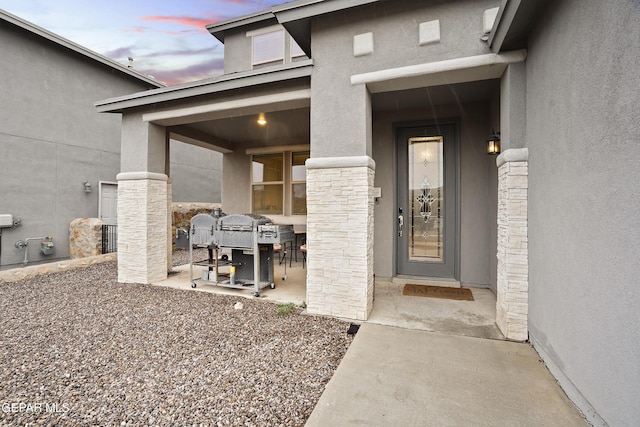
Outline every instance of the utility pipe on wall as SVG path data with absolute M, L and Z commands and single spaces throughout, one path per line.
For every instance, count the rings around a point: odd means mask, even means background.
M 28 245 L 29 241 L 37 240 L 41 241 L 41 253 L 44 255 L 49 255 L 53 253 L 53 239 L 50 235 L 45 237 L 38 237 L 26 238 L 15 243 L 15 247 L 19 249 L 24 249 L 25 253 L 23 263 L 25 266 L 28 262 Z

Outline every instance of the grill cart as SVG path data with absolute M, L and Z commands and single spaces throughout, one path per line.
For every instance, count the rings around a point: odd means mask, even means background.
M 273 247 L 274 243 L 286 244 L 295 238 L 292 225 L 276 225 L 267 217 L 250 214 L 237 214 L 218 217 L 206 214 L 200 214 L 193 217 L 191 221 L 190 240 L 191 254 L 193 253 L 192 248 L 205 245 L 209 248 L 210 255 L 208 260 L 194 262 L 191 255 L 191 281 L 194 289 L 200 281 L 220 286 L 238 289 L 245 289 L 253 285 L 254 296 L 259 296 L 259 290 L 268 286 L 275 289 L 273 269 L 274 256 Z M 193 278 L 193 265 L 208 267 L 201 278 Z M 226 259 L 224 254 L 219 258 L 218 250 L 223 249 L 231 249 L 231 259 Z M 229 265 L 229 274 L 221 275 L 218 270 L 221 265 Z

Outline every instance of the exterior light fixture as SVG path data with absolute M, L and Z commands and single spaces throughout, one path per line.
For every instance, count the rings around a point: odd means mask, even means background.
M 487 148 L 487 154 L 491 155 L 495 155 L 500 154 L 500 132 L 496 132 L 493 128 L 490 137 L 486 140 Z
M 92 189 L 91 184 L 87 181 L 83 183 L 84 188 L 84 192 L 87 193 L 91 193 L 92 191 Z
M 258 119 L 257 122 L 260 126 L 265 126 L 267 124 L 267 120 L 265 119 L 264 114 L 260 114 Z

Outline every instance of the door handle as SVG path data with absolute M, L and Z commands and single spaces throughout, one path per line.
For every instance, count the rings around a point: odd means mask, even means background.
M 398 222 L 398 236 L 401 237 L 403 236 L 403 232 L 404 218 L 402 212 L 402 208 L 399 209 Z

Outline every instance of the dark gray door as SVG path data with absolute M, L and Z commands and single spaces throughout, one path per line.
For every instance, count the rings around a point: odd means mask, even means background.
M 398 274 L 407 275 L 454 278 L 456 270 L 457 213 L 456 190 L 457 171 L 456 126 L 452 125 L 397 127 L 398 189 L 397 236 Z

